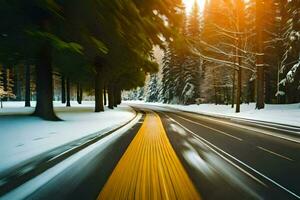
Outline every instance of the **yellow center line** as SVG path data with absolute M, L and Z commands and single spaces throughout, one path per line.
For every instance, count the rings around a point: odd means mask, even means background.
M 172 199 L 198 200 L 200 197 L 193 184 L 179 160 L 174 150 L 171 145 L 158 115 L 154 113 L 150 113 L 146 115 L 145 120 L 137 134 L 122 157 L 98 196 L 98 199 L 108 200 L 137 199 L 149 200 L 153 199 L 157 200 L 162 199 Z

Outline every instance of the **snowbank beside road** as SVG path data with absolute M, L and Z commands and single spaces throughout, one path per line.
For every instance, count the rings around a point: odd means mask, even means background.
M 25 160 L 54 148 L 75 140 L 111 127 L 117 126 L 127 122 L 135 116 L 135 112 L 129 107 L 125 105 L 121 105 L 117 109 L 111 110 L 107 110 L 101 113 L 94 113 L 94 102 L 84 102 L 81 106 L 74 102 L 73 103 L 74 107 L 68 108 L 57 102 L 54 103 L 56 112 L 59 117 L 65 121 L 53 122 L 45 121 L 35 117 L 22 115 L 29 114 L 35 109 L 31 108 L 24 108 L 24 102 L 4 102 L 4 108 L 0 110 L 0 172 Z
M 172 108 L 184 111 L 194 112 L 202 114 L 218 116 L 225 117 L 235 117 L 245 119 L 256 120 L 268 122 L 277 123 L 295 126 L 300 126 L 300 103 L 296 104 L 291 104 L 273 105 L 267 104 L 265 109 L 259 110 L 255 109 L 255 103 L 247 104 L 241 104 L 241 113 L 235 113 L 235 109 L 232 109 L 230 105 L 217 105 L 211 104 L 189 105 L 187 106 L 183 105 L 179 105 L 156 103 L 145 103 L 147 104 Z M 128 101 L 127 103 L 145 104 L 144 102 L 140 101 Z

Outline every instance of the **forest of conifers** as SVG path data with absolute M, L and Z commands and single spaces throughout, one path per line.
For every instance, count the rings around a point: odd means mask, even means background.
M 147 74 L 151 74 L 147 100 L 169 103 L 191 104 L 196 103 L 236 104 L 236 111 L 240 112 L 240 103 L 256 102 L 256 108 L 263 109 L 265 103 L 294 103 L 300 101 L 300 2 L 296 0 L 207 0 L 202 9 L 195 3 L 191 13 L 186 13 L 182 0 L 25 0 L 0 0 L 0 100 L 25 100 L 24 106 L 29 106 L 32 99 L 37 101 L 34 115 L 50 120 L 58 120 L 53 109 L 54 91 L 60 90 L 58 99 L 70 107 L 71 89 L 76 90 L 75 96 L 80 104 L 84 94 L 93 95 L 95 100 L 95 112 L 103 111 L 107 92 L 109 109 L 117 106 L 121 101 L 121 91 L 143 86 Z M 154 46 L 163 50 L 163 59 L 159 77 L 156 73 L 159 69 L 153 53 Z
M 170 42 L 163 54 L 160 75 L 151 75 L 149 83 L 145 89 L 144 96 L 147 101 L 170 103 L 189 104 L 197 102 L 224 104 L 236 104 L 236 112 L 240 111 L 240 103 L 256 102 L 256 107 L 260 109 L 264 108 L 264 103 L 293 103 L 300 102 L 300 1 L 294 0 L 214 0 L 207 0 L 203 9 L 196 2 L 190 14 L 183 13 L 178 28 L 179 36 Z M 142 91 L 135 91 L 138 97 Z
M 70 88 L 77 87 L 77 101 L 81 102 L 83 91 L 87 90 L 94 94 L 95 100 L 95 112 L 104 111 L 103 104 L 103 91 L 107 92 L 109 108 L 116 106 L 121 102 L 121 90 L 143 86 L 146 74 L 157 71 L 158 67 L 157 63 L 153 60 L 152 51 L 154 45 L 161 46 L 172 37 L 171 27 L 175 26 L 176 18 L 180 8 L 181 0 L 83 0 L 0 0 L 0 62 L 1 66 L 0 95 L 1 101 L 12 100 L 25 100 L 25 105 L 30 107 L 30 99 L 35 99 L 37 102 L 34 115 L 50 120 L 58 120 L 53 109 L 53 82 L 53 78 L 61 80 L 61 100 L 69 106 L 70 98 Z

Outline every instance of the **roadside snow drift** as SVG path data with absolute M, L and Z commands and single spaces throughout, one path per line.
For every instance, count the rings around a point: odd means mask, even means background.
M 25 115 L 33 112 L 34 108 L 24 108 L 24 102 L 4 102 L 4 108 L 0 110 L 0 172 L 25 160 L 74 140 L 81 138 L 108 128 L 117 126 L 127 122 L 135 116 L 135 112 L 129 107 L 124 104 L 113 110 L 107 110 L 101 113 L 94 113 L 94 102 L 83 102 L 82 106 L 74 102 L 71 108 L 67 108 L 63 105 L 57 102 L 54 103 L 56 112 L 59 117 L 65 121 L 53 122 L 45 121 L 39 118 Z

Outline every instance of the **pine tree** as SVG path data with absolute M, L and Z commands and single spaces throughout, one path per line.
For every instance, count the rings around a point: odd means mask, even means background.
M 1 108 L 3 107 L 3 103 L 1 102 L 5 99 L 6 100 L 15 99 L 16 97 L 13 91 L 14 83 L 13 76 L 10 69 L 9 68 L 5 68 L 2 70 L 1 70 L 2 72 L 0 72 L 0 94 Z M 4 74 L 3 71 L 4 70 Z M 4 82 L 5 80 L 5 84 Z
M 162 86 L 163 102 L 168 103 L 175 103 L 186 104 L 195 103 L 195 99 L 199 97 L 199 91 L 200 75 L 199 77 L 200 60 L 199 56 L 193 54 L 190 48 L 190 44 L 196 43 L 199 36 L 200 29 L 199 20 L 199 11 L 198 6 L 199 5 L 195 4 L 194 10 L 190 18 L 188 19 L 186 14 L 183 10 L 181 13 L 181 20 L 178 24 L 176 31 L 177 35 L 174 36 L 173 40 L 169 42 L 168 46 L 164 53 L 162 75 L 163 75 L 162 82 Z
M 242 101 L 243 93 L 243 84 L 245 80 L 241 75 L 248 77 L 247 73 L 254 72 L 252 57 L 255 54 L 249 48 L 248 31 L 245 29 L 246 25 L 246 7 L 243 1 L 230 1 L 210 0 L 207 4 L 204 13 L 204 18 L 203 29 L 201 33 L 200 47 L 198 48 L 198 52 L 202 59 L 206 61 L 203 67 L 203 74 L 208 77 L 213 77 L 225 68 L 225 73 L 222 73 L 223 76 L 227 76 L 222 84 L 213 84 L 210 86 L 206 84 L 206 87 L 210 87 L 211 90 L 222 91 L 223 94 L 222 101 L 228 103 L 228 99 L 231 99 L 233 106 L 235 99 L 236 107 L 236 112 L 240 112 L 240 104 Z M 227 97 L 229 93 L 228 88 L 229 87 L 233 96 L 231 98 Z M 215 92 L 215 102 L 219 102 L 217 92 Z M 228 82 L 232 78 L 230 87 Z M 209 66 L 213 68 L 212 70 L 208 70 Z M 218 77 L 220 81 L 224 77 Z M 206 88 L 202 90 L 210 90 Z M 214 73 L 209 75 L 208 73 Z
M 300 8 L 299 10 L 300 2 L 298 1 L 285 1 L 282 4 L 282 15 L 283 19 L 282 21 L 283 33 L 284 51 L 281 64 L 279 74 L 280 72 L 280 77 L 279 86 L 281 87 L 281 91 L 279 88 L 277 94 L 285 97 L 285 101 L 288 103 L 294 103 L 300 101 L 299 89 L 300 91 L 300 66 L 299 68 L 300 59 Z
M 8 100 L 13 99 L 17 98 L 16 97 L 13 90 L 14 86 L 14 82 L 12 70 L 10 69 L 5 69 L 7 70 L 6 74 L 7 78 L 6 81 L 7 79 L 7 88 L 6 92 L 7 98 Z
M 170 103 L 171 100 L 174 92 L 173 89 L 172 84 L 173 80 L 172 80 L 173 78 L 171 74 L 171 50 L 168 46 L 164 52 L 163 60 L 162 75 L 162 84 L 161 91 L 163 103 Z
M 148 84 L 148 88 L 146 96 L 146 101 L 149 102 L 158 102 L 159 100 L 159 91 L 158 78 L 157 74 L 152 74 L 151 76 L 150 74 L 150 79 Z
M 164 103 L 182 103 L 182 92 L 184 87 L 183 83 L 185 74 L 184 64 L 187 53 L 187 45 L 186 41 L 184 37 L 186 32 L 186 17 L 185 12 L 182 11 L 181 15 L 182 17 L 180 23 L 178 23 L 179 27 L 176 27 L 175 33 L 178 33 L 174 37 L 168 44 L 166 49 L 164 52 L 162 72 L 162 89 L 163 99 L 162 97 Z
M 196 99 L 200 97 L 200 88 L 199 83 L 200 85 L 201 71 L 201 65 L 200 58 L 198 55 L 194 55 L 192 51 L 188 51 L 183 65 L 184 77 L 184 81 L 183 79 L 184 86 L 182 90 L 182 92 L 183 102 L 181 103 L 188 104 L 195 103 Z M 193 6 L 192 11 L 189 16 L 186 26 L 187 31 L 186 29 L 186 34 L 189 40 L 192 44 L 197 45 L 199 44 L 200 32 L 200 15 L 199 6 L 197 2 L 198 1 L 194 1 L 194 5 Z

